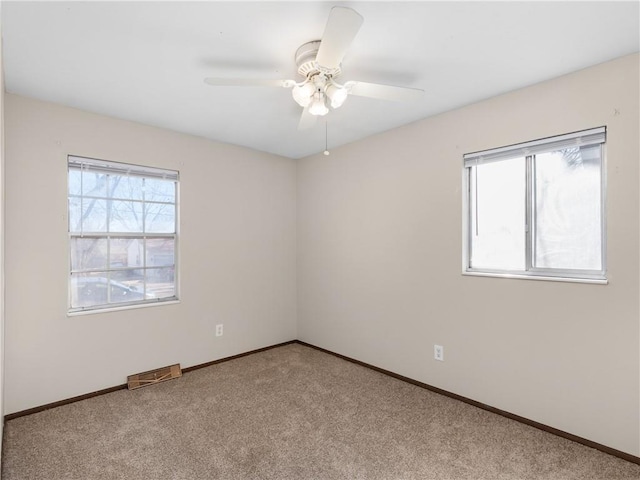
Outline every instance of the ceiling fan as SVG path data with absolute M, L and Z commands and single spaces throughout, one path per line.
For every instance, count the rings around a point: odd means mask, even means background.
M 330 108 L 335 109 L 340 107 L 345 101 L 348 95 L 353 95 L 395 101 L 413 101 L 419 99 L 425 91 L 419 89 L 370 83 L 358 81 L 348 81 L 341 85 L 335 80 L 341 73 L 341 63 L 363 22 L 363 17 L 352 8 L 336 6 L 332 8 L 321 40 L 312 41 L 304 44 L 297 49 L 295 59 L 299 74 L 305 78 L 300 82 L 288 79 L 282 80 L 227 78 L 205 78 L 205 83 L 215 86 L 259 86 L 291 88 L 293 99 L 304 109 L 298 126 L 299 130 L 312 127 L 319 116 L 327 115 Z

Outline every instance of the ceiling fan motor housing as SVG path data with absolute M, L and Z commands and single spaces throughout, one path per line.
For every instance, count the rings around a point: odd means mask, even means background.
M 321 72 L 331 76 L 332 77 L 338 77 L 341 73 L 341 69 L 340 67 L 326 71 L 316 63 L 316 57 L 321 43 L 320 39 L 315 41 L 307 42 L 298 48 L 295 54 L 295 61 L 298 68 L 298 73 L 307 78 Z

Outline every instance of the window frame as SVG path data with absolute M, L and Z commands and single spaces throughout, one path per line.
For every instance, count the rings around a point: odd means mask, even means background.
M 462 275 L 529 279 L 586 283 L 607 284 L 607 237 L 606 233 L 607 223 L 606 200 L 606 126 L 565 134 L 463 155 L 462 184 L 463 253 L 462 258 Z M 533 160 L 536 155 L 551 152 L 570 147 L 600 145 L 600 226 L 601 270 L 533 267 L 533 258 L 535 246 L 535 227 L 536 222 Z M 483 163 L 508 161 L 512 158 L 521 158 L 525 156 L 525 186 L 524 193 L 525 225 L 523 225 L 525 237 L 525 270 L 517 270 L 481 268 L 471 266 L 472 245 L 472 228 L 474 212 L 471 205 L 472 168 Z
M 178 171 L 98 159 L 75 155 L 67 155 L 67 220 L 68 241 L 67 245 L 68 263 L 67 279 L 68 285 L 67 316 L 107 312 L 127 309 L 179 303 L 179 217 L 180 176 Z M 146 239 L 172 239 L 174 247 L 173 270 L 173 279 L 174 295 L 160 298 L 145 298 L 124 302 L 109 303 L 87 306 L 72 306 L 73 273 L 107 272 L 109 281 L 112 273 L 133 270 L 147 270 L 166 268 L 171 266 L 147 267 Z M 73 232 L 71 228 L 70 198 L 90 198 L 111 201 L 129 200 L 144 205 L 148 203 L 170 205 L 174 205 L 174 229 L 173 233 L 159 232 L 147 232 L 145 226 L 139 232 L 111 232 L 107 221 L 106 231 L 102 232 L 83 231 Z M 142 199 L 126 199 L 118 197 L 110 197 L 108 191 L 104 197 L 70 193 L 70 174 L 71 170 L 82 171 L 85 165 L 92 171 L 101 170 L 108 174 L 137 176 L 142 178 L 172 180 L 176 184 L 174 202 Z M 108 261 L 104 268 L 86 268 L 78 270 L 73 269 L 71 253 L 73 240 L 77 238 L 89 238 L 106 239 L 110 243 L 111 239 L 142 239 L 144 243 L 141 267 L 112 267 Z M 107 288 L 108 299 L 112 288 Z M 116 278 L 113 282 L 120 283 Z M 146 288 L 142 291 L 145 296 Z

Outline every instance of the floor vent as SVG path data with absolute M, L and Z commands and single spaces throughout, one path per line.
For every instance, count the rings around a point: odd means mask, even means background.
M 131 390 L 161 382 L 167 380 L 178 378 L 182 376 L 182 372 L 179 364 L 175 364 L 150 371 L 127 376 L 128 384 L 128 389 Z

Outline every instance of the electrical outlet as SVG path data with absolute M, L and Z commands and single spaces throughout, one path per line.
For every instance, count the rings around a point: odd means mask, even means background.
M 440 345 L 434 345 L 434 359 L 440 361 L 444 361 L 444 347 Z
M 217 327 L 216 328 L 215 333 L 217 337 L 222 336 L 223 334 L 223 324 L 219 324 L 215 326 Z

